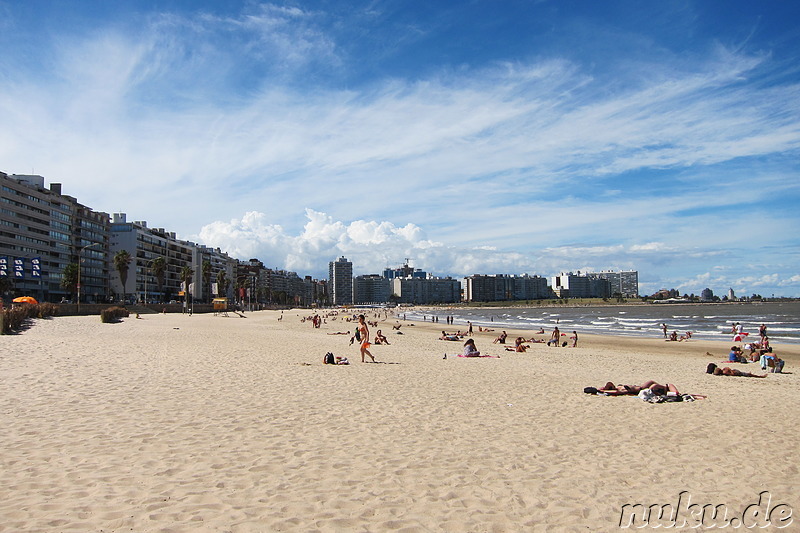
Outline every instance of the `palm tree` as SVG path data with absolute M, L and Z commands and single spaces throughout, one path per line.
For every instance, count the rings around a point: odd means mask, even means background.
M 190 266 L 186 265 L 181 270 L 180 278 L 183 284 L 185 302 L 188 307 L 189 295 L 191 281 L 194 274 L 193 270 Z
M 60 284 L 61 288 L 67 290 L 71 297 L 77 290 L 78 278 L 78 263 L 69 263 L 63 268 Z
M 202 274 L 203 286 L 203 292 L 205 293 L 206 290 L 209 290 L 209 296 L 210 294 L 210 289 L 211 271 L 212 267 L 211 262 L 207 260 L 203 261 L 201 269 Z
M 159 293 L 163 295 L 162 291 L 165 280 L 167 265 L 165 258 L 160 256 L 152 260 L 152 264 L 151 268 L 157 282 Z
M 126 295 L 126 284 L 128 276 L 129 267 L 132 260 L 133 259 L 127 250 L 121 250 L 115 254 L 113 260 L 115 268 L 119 274 L 123 290 L 123 301 L 125 301 Z
M 13 278 L 6 276 L 2 276 L 0 279 L 0 295 L 5 294 L 10 291 L 13 287 Z
M 217 274 L 218 295 L 223 297 L 227 294 L 227 290 L 229 281 L 226 276 L 226 272 L 224 270 L 220 270 Z

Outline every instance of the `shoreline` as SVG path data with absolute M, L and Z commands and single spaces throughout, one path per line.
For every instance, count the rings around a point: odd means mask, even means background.
M 708 361 L 727 359 L 726 343 L 676 342 L 582 335 L 577 348 L 552 348 L 536 343 L 527 354 L 507 352 L 490 342 L 497 332 L 475 333 L 478 349 L 501 357 L 495 359 L 442 358 L 461 351 L 461 343 L 437 340 L 442 324 L 403 322 L 398 335 L 394 316 L 378 323 L 391 344 L 369 347 L 379 364 L 360 364 L 357 347 L 348 343 L 354 323 L 331 317 L 316 330 L 300 320 L 309 310 L 246 312 L 246 318 L 199 315 L 149 315 L 101 325 L 98 317 L 61 317 L 36 321 L 25 333 L 3 337 L 5 350 L 0 355 L 0 420 L 8 430 L 0 434 L 0 498 L 1 532 L 22 530 L 175 532 L 336 531 L 348 530 L 575 531 L 616 529 L 623 505 L 673 502 L 685 490 L 695 502 L 721 504 L 738 513 L 768 490 L 774 500 L 800 510 L 794 465 L 799 459 L 797 350 L 786 351 L 787 372 L 760 379 L 711 376 L 703 372 Z M 704 401 L 652 405 L 634 397 L 601 397 L 582 393 L 584 387 L 613 383 L 639 384 L 648 379 L 676 384 L 681 392 L 708 395 Z M 762 450 L 780 450 L 780 460 L 739 460 L 732 469 L 727 458 Z M 327 350 L 350 359 L 350 366 L 322 365 Z

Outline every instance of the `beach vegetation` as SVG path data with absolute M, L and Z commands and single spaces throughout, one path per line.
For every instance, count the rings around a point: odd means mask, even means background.
M 77 290 L 79 271 L 79 265 L 73 262 L 66 265 L 62 271 L 60 283 L 60 287 L 66 290 L 71 295 L 75 294 Z
M 0 296 L 9 292 L 13 289 L 13 278 L 6 276 L 0 276 Z
M 103 309 L 100 314 L 101 322 L 104 323 L 112 323 L 119 322 L 121 318 L 125 318 L 129 317 L 129 311 L 125 308 L 116 306 Z
M 227 274 L 225 270 L 220 270 L 217 274 L 218 295 L 222 296 L 227 294 L 228 284 L 229 286 L 229 281 L 227 278 Z
M 152 260 L 152 264 L 151 266 L 153 274 L 156 279 L 157 284 L 159 293 L 162 293 L 165 280 L 167 267 L 167 263 L 164 257 L 160 256 Z
M 203 294 L 207 289 L 209 295 L 211 294 L 210 290 L 211 276 L 212 266 L 210 261 L 204 260 L 201 267 L 201 271 L 203 286 Z
M 130 264 L 133 259 L 127 250 L 121 250 L 115 254 L 113 260 L 115 269 L 116 269 L 119 275 L 123 290 L 123 296 L 122 300 L 124 301 L 126 296 L 126 286 Z
M 58 306 L 50 303 L 42 303 L 38 304 L 29 304 L 13 305 L 10 307 L 4 307 L 2 311 L 2 334 L 10 334 L 21 331 L 29 323 L 30 319 L 51 317 L 56 315 L 58 311 Z
M 193 269 L 187 265 L 182 268 L 180 275 L 180 279 L 183 285 L 185 303 L 189 301 L 188 297 L 190 290 L 190 286 L 194 273 Z

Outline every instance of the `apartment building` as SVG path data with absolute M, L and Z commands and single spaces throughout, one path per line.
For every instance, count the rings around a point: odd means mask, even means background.
M 193 271 L 192 283 L 197 287 L 201 278 L 199 265 L 195 264 L 196 252 L 196 244 L 177 239 L 174 232 L 168 232 L 161 228 L 149 228 L 145 221 L 128 222 L 125 213 L 115 213 L 112 218 L 110 236 L 110 259 L 112 263 L 110 277 L 111 290 L 118 299 L 125 295 L 129 301 L 165 302 L 181 298 L 181 275 L 184 267 L 189 266 Z M 119 272 L 113 265 L 113 256 L 125 249 L 132 258 L 124 285 Z M 162 285 L 152 270 L 153 260 L 163 256 L 167 265 Z
M 353 304 L 353 268 L 352 263 L 343 256 L 338 259 L 329 263 L 329 295 L 331 305 L 349 305 Z
M 604 279 L 609 282 L 610 297 L 618 294 L 625 298 L 635 298 L 639 296 L 638 271 L 602 271 L 600 272 L 587 272 L 585 275 L 590 278 Z
M 474 275 L 467 277 L 464 297 L 465 301 L 473 301 L 478 302 L 524 300 L 548 298 L 552 294 L 546 278 L 538 276 L 520 275 L 509 275 L 500 274 L 496 275 Z
M 461 284 L 457 279 L 433 277 L 423 278 L 405 277 L 407 278 L 393 278 L 392 283 L 392 292 L 398 296 L 400 303 L 424 304 L 441 303 L 456 303 L 461 301 Z
M 109 215 L 80 204 L 74 197 L 62 195 L 60 183 L 53 183 L 46 189 L 44 177 L 37 175 L 10 175 L 0 172 L 0 276 L 10 280 L 10 291 L 13 296 L 30 295 L 41 301 L 73 300 L 80 291 L 81 302 L 103 302 L 109 298 L 108 268 L 109 238 Z M 72 287 L 62 288 L 65 270 L 78 273 L 79 280 Z
M 373 274 L 371 275 L 362 275 L 355 278 L 353 286 L 353 298 L 355 304 L 373 304 L 388 303 L 391 295 L 391 280 L 381 275 Z

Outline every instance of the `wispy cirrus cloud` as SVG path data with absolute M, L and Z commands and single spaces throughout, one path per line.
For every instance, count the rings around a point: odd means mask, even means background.
M 0 130 L 0 159 L 8 172 L 26 172 L 32 167 L 94 208 L 127 212 L 240 255 L 260 256 L 273 265 L 322 275 L 329 259 L 346 252 L 370 271 L 413 255 L 421 267 L 444 274 L 463 275 L 480 271 L 541 273 L 583 268 L 636 267 L 653 272 L 677 272 L 678 266 L 706 271 L 708 258 L 726 256 L 742 242 L 755 246 L 797 244 L 784 229 L 799 226 L 790 202 L 799 198 L 795 163 L 800 143 L 800 84 L 771 75 L 776 67 L 770 52 L 715 46 L 694 54 L 691 62 L 667 54 L 618 60 L 613 77 L 572 56 L 553 54 L 472 65 L 428 65 L 419 77 L 387 76 L 365 80 L 352 75 L 360 65 L 335 15 L 296 6 L 252 4 L 240 12 L 153 13 L 132 24 L 121 23 L 45 42 L 45 67 L 35 71 L 6 57 L 0 64 L 19 68 L 0 88 L 0 109 L 10 127 Z M 743 279 L 740 270 L 720 279 Z

